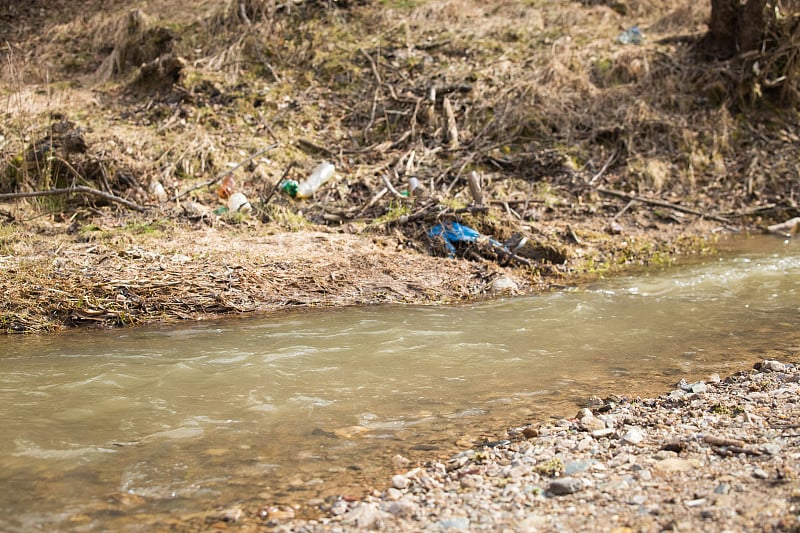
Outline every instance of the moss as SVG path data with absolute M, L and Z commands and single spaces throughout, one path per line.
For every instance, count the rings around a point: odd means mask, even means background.
M 155 236 L 156 237 L 164 235 L 164 230 L 170 225 L 169 221 L 163 220 L 158 220 L 156 221 L 143 221 L 127 222 L 121 229 L 121 231 L 131 233 L 137 235 Z
M 382 216 L 375 219 L 369 226 L 379 226 L 398 221 L 401 217 L 409 215 L 412 212 L 410 203 L 399 200 L 398 201 L 392 200 L 389 205 L 387 212 Z
M 556 457 L 538 464 L 535 466 L 534 470 L 542 476 L 553 477 L 557 477 L 562 476 L 565 472 L 565 466 L 564 461 L 560 458 Z

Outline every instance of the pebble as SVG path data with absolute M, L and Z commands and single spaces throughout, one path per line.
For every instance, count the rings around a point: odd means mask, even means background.
M 551 482 L 548 488 L 548 492 L 555 495 L 561 495 L 572 494 L 579 491 L 583 488 L 583 484 L 581 480 L 573 477 L 564 477 L 566 478 L 557 479 Z
M 508 277 L 498 277 L 491 282 L 489 288 L 489 292 L 495 294 L 516 294 L 519 290 L 519 286 L 515 281 Z
M 759 448 L 766 453 L 770 455 L 775 456 L 779 455 L 781 451 L 781 445 L 774 443 L 766 443 Z
M 444 529 L 451 529 L 468 530 L 470 526 L 470 519 L 463 517 L 459 517 L 455 518 L 452 518 L 439 521 L 440 527 Z
M 730 485 L 726 483 L 720 483 L 714 490 L 715 494 L 719 494 L 724 495 L 728 494 L 730 491 Z
M 408 478 L 403 475 L 399 474 L 392 477 L 392 486 L 396 489 L 402 490 L 407 488 L 410 482 Z
M 378 504 L 373 502 L 363 502 L 358 504 L 344 515 L 344 522 L 353 524 L 357 527 L 363 529 L 371 529 L 379 526 L 382 520 L 392 515 L 378 508 Z
M 786 368 L 786 365 L 778 361 L 774 360 L 765 360 L 755 366 L 763 372 L 785 372 Z
M 606 429 L 606 426 L 604 422 L 593 416 L 589 417 L 580 419 L 580 425 L 583 430 L 590 432 Z
M 610 437 L 608 436 L 614 435 L 616 431 L 612 428 L 606 428 L 597 430 L 591 432 L 592 437 L 597 438 Z
M 688 460 L 677 458 L 669 458 L 658 461 L 653 464 L 653 469 L 662 472 L 684 472 L 689 471 L 695 468 L 694 464 Z
M 630 444 L 636 445 L 641 443 L 644 439 L 644 435 L 641 429 L 634 427 L 628 430 L 622 437 L 622 440 Z

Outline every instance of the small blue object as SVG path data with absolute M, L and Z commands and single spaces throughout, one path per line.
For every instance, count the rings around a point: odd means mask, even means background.
M 641 44 L 643 40 L 643 36 L 638 26 L 633 26 L 620 34 L 617 39 L 618 42 L 622 44 Z
M 439 223 L 428 231 L 428 235 L 433 238 L 442 236 L 450 256 L 452 257 L 456 254 L 455 244 L 459 242 L 466 242 L 470 243 L 475 242 L 482 236 L 474 229 L 456 222 Z M 504 247 L 501 243 L 490 238 L 489 241 L 493 246 Z

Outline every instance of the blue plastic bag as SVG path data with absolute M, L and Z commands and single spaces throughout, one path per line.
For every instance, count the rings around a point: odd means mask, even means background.
M 456 252 L 455 244 L 459 242 L 465 242 L 470 243 L 475 242 L 482 236 L 474 229 L 456 222 L 439 223 L 428 231 L 428 235 L 433 238 L 442 236 L 450 256 L 454 256 Z M 489 242 L 494 246 L 503 248 L 503 245 L 497 241 L 489 238 Z

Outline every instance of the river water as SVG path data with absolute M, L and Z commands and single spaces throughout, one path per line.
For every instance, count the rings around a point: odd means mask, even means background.
M 750 240 L 737 253 L 692 264 L 602 282 L 583 289 L 451 307 L 389 307 L 295 312 L 256 318 L 110 331 L 80 331 L 44 337 L 6 337 L 0 348 L 0 530 L 148 530 L 178 516 L 230 506 L 301 502 L 337 494 L 360 495 L 366 488 L 386 483 L 396 453 L 413 460 L 449 455 L 454 449 L 501 436 L 504 428 L 557 415 L 574 415 L 580 402 L 592 396 L 623 394 L 650 395 L 668 391 L 679 378 L 698 379 L 744 370 L 763 357 L 793 360 L 800 349 L 800 244 L 767 238 Z

